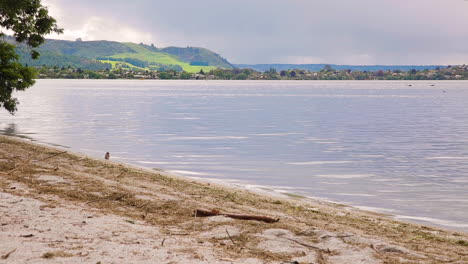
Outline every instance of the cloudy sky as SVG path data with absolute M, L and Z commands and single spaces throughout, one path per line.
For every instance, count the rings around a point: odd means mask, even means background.
M 357 64 L 463 64 L 468 62 L 468 0 L 199 0 L 98 0 L 42 0 L 48 6 L 51 13 L 65 30 L 63 35 L 50 37 L 73 40 L 79 37 L 85 40 L 108 40 L 153 43 L 158 47 L 173 46 L 198 46 L 205 47 L 219 53 L 233 63 L 310 63 Z

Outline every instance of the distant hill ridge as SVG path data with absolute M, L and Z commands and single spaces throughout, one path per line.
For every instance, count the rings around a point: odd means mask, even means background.
M 38 60 L 32 60 L 29 55 L 29 51 L 25 45 L 18 45 L 17 50 L 20 55 L 20 61 L 31 66 L 38 66 L 43 65 L 65 67 L 69 66 L 86 69 L 94 70 L 121 67 L 160 70 L 173 69 L 178 71 L 197 72 L 203 69 L 205 71 L 218 68 L 230 69 L 235 68 L 227 60 L 216 53 L 204 48 L 196 47 L 185 47 L 187 48 L 174 47 L 158 48 L 153 45 L 138 44 L 132 43 L 124 43 L 112 41 L 70 41 L 62 40 L 48 39 L 37 50 L 42 54 Z M 13 38 L 5 38 L 9 43 L 14 43 Z
M 235 67 L 240 68 L 248 68 L 253 69 L 257 71 L 263 72 L 267 71 L 272 68 L 278 71 L 289 70 L 295 70 L 295 69 L 312 71 L 317 72 L 323 69 L 326 65 L 330 65 L 333 69 L 338 70 L 342 70 L 349 69 L 353 71 L 370 71 L 375 72 L 380 70 L 384 71 L 391 70 L 395 70 L 408 71 L 413 69 L 418 70 L 432 70 L 438 67 L 442 68 L 447 66 L 439 65 L 347 65 L 325 64 L 234 64 Z
M 165 70 L 172 69 L 178 71 L 197 72 L 201 70 L 208 71 L 219 68 L 223 69 L 248 68 L 263 72 L 273 68 L 278 71 L 298 69 L 312 71 L 320 71 L 327 65 L 337 70 L 349 69 L 353 71 L 362 71 L 397 70 L 408 71 L 413 69 L 418 70 L 432 70 L 438 67 L 447 67 L 442 65 L 346 65 L 324 64 L 232 64 L 218 54 L 205 48 L 197 47 L 172 47 L 158 48 L 153 45 L 130 43 L 124 43 L 112 41 L 84 41 L 78 40 L 74 41 L 47 39 L 43 45 L 38 49 L 41 55 L 38 60 L 31 60 L 29 49 L 24 45 L 17 45 L 17 51 L 20 55 L 20 62 L 32 66 L 38 66 L 42 65 L 64 67 L 70 66 L 76 68 L 95 70 L 111 68 L 118 68 L 156 70 Z M 5 41 L 16 44 L 12 37 L 5 37 Z

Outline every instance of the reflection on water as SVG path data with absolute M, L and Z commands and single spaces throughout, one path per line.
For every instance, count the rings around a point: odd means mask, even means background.
M 436 82 L 412 82 L 412 88 L 405 82 L 293 82 L 231 81 L 209 82 L 203 81 L 39 80 L 36 86 L 24 93 L 18 93 L 21 103 L 18 114 L 11 116 L 5 112 L 0 113 L 0 131 L 4 134 L 28 137 L 41 142 L 57 144 L 100 158 L 108 151 L 114 159 L 146 167 L 158 167 L 186 176 L 244 185 L 249 188 L 265 190 L 271 189 L 313 197 L 318 197 L 396 214 L 400 218 L 428 222 L 468 231 L 468 106 L 468 81 Z
M 7 124 L 4 129 L 0 129 L 0 132 L 5 135 L 12 136 L 18 135 L 20 133 L 17 130 L 17 125 L 13 123 L 9 123 L 11 124 Z

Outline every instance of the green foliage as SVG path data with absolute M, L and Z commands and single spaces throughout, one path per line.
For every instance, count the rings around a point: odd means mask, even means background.
M 20 60 L 18 61 L 24 65 L 33 66 L 37 66 L 48 65 L 62 67 L 66 67 L 70 66 L 76 68 L 81 68 L 91 70 L 111 69 L 112 65 L 111 64 L 76 56 L 60 54 L 45 50 L 43 52 L 41 49 L 41 56 L 35 60 L 28 56 L 28 52 L 27 48 L 22 45 L 16 48 L 16 52 L 20 55 Z
M 208 62 L 198 61 L 194 61 L 190 62 L 190 65 L 193 66 L 208 66 L 209 64 Z
M 182 72 L 180 75 L 180 79 L 190 79 L 192 78 L 192 74 L 186 72 Z
M 58 27 L 55 19 L 49 16 L 47 8 L 41 5 L 41 0 L 2 0 L 0 3 L 0 26 L 5 29 L 12 30 L 14 33 L 15 40 L 20 43 L 24 43 L 29 46 L 35 48 L 42 44 L 44 41 L 44 36 L 53 32 L 60 33 L 64 31 Z M 37 58 L 40 54 L 34 50 L 31 52 L 32 58 Z
M 38 62 L 32 62 L 25 52 L 21 53 L 20 61 L 36 66 L 44 64 L 50 66 L 56 65 L 61 66 L 65 66 L 69 65 L 86 69 L 99 70 L 108 67 L 117 68 L 115 67 L 164 71 L 171 69 L 178 71 L 186 71 L 192 73 L 198 72 L 202 69 L 206 71 L 218 68 L 234 68 L 231 64 L 217 54 L 206 49 L 200 48 L 178 48 L 174 47 L 159 49 L 152 45 L 129 43 L 122 43 L 110 41 L 78 41 L 46 40 L 45 43 L 37 50 L 42 54 L 48 57 L 39 58 Z M 27 45 L 18 45 L 18 50 L 27 51 Z M 6 41 L 15 44 L 13 38 L 7 38 Z
M 325 65 L 323 69 L 322 68 L 321 72 L 333 72 L 335 71 L 332 67 L 331 65 Z
M 75 41 L 53 40 L 48 40 L 41 46 L 40 51 L 47 50 L 58 54 L 69 55 L 90 59 L 95 59 L 99 57 L 104 57 L 109 56 L 120 53 L 132 53 L 136 52 L 122 43 L 110 41 Z
M 145 61 L 133 58 L 120 58 L 108 57 L 110 58 L 102 57 L 98 57 L 97 60 L 101 60 L 116 61 L 125 62 L 129 64 L 133 65 L 140 68 L 145 68 L 149 66 L 149 63 Z
M 12 45 L 4 42 L 0 42 L 0 107 L 4 107 L 9 113 L 14 113 L 17 109 L 18 100 L 12 97 L 13 90 L 22 91 L 34 84 L 35 72 L 33 68 L 22 66 L 18 61 L 18 56 L 15 52 L 15 47 Z
M 169 72 L 160 72 L 158 75 L 159 78 L 162 79 L 171 79 L 173 78 L 173 74 L 172 74 Z
M 174 66 L 179 66 L 178 69 L 193 73 L 200 71 L 201 69 L 208 70 L 217 68 L 217 66 L 202 66 L 190 65 L 189 63 L 181 61 L 177 56 L 173 55 L 163 52 L 155 52 L 154 48 L 144 45 L 140 45 L 132 43 L 125 43 L 126 46 L 133 50 L 131 52 L 121 53 L 115 54 L 111 56 L 107 56 L 106 59 L 134 59 L 147 62 L 149 66 L 150 65 L 157 65 L 161 66 L 163 65 L 172 66 L 171 69 L 175 69 Z M 160 70 L 167 70 L 167 67 L 160 67 Z M 134 65 L 138 67 L 140 66 Z
M 241 73 L 234 78 L 237 80 L 246 80 L 248 77 L 248 75 L 244 73 Z
M 446 67 L 435 65 L 337 65 L 333 64 L 329 66 L 338 71 L 344 70 L 361 71 L 368 71 L 375 72 L 380 70 L 387 71 L 392 71 L 397 70 L 404 71 L 408 71 L 412 69 L 415 69 L 419 71 L 427 69 L 428 70 L 437 70 L 436 67 L 442 68 Z M 279 72 L 280 71 L 285 70 L 285 71 L 297 69 L 315 72 L 318 72 L 324 68 L 327 64 L 256 64 L 252 65 L 248 64 L 235 64 L 234 66 L 238 68 L 250 68 L 260 72 L 266 72 L 272 68 Z
M 223 58 L 218 54 L 204 48 L 194 47 L 181 48 L 177 47 L 166 47 L 168 48 L 159 49 L 159 51 L 176 56 L 180 60 L 187 63 L 200 66 L 216 66 L 220 68 L 230 69 L 234 68 L 227 60 Z
M 44 36 L 51 33 L 62 33 L 63 30 L 58 27 L 55 19 L 49 16 L 47 8 L 41 5 L 41 0 L 0 0 L 0 28 L 12 31 L 16 42 L 23 43 L 27 46 L 32 48 L 36 48 L 44 42 Z M 34 84 L 34 69 L 23 66 L 18 62 L 19 58 L 15 51 L 15 46 L 8 43 L 3 39 L 4 33 L 0 31 L 0 37 L 3 37 L 0 41 L 0 107 L 4 107 L 8 111 L 13 114 L 17 109 L 18 100 L 11 97 L 14 91 L 22 91 Z M 31 50 L 30 54 L 33 59 L 38 59 L 39 53 L 35 50 Z
M 59 67 L 39 67 L 39 78 L 92 78 L 97 79 L 101 78 L 112 79 L 118 78 L 129 79 L 191 79 L 230 80 L 414 80 L 437 80 L 440 78 L 444 80 L 468 80 L 468 66 L 454 66 L 450 68 L 440 68 L 439 70 L 417 71 L 413 74 L 406 72 L 382 71 L 374 72 L 345 70 L 329 72 L 314 72 L 299 70 L 282 71 L 279 73 L 273 70 L 262 73 L 251 69 L 216 69 L 205 72 L 202 70 L 195 74 L 175 69 L 165 69 L 164 71 L 155 66 L 155 70 L 150 65 L 150 69 L 136 68 L 125 62 L 117 61 L 107 61 L 111 63 L 116 63 L 116 67 L 112 70 L 107 69 L 94 71 L 92 72 L 88 70 Z

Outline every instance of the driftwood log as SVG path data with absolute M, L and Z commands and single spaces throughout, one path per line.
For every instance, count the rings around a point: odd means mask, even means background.
M 210 210 L 196 209 L 194 213 L 195 218 L 196 217 L 204 217 L 215 216 L 220 215 L 236 219 L 247 220 L 251 220 L 260 221 L 268 223 L 274 223 L 279 221 L 279 219 L 265 216 L 249 215 L 232 214 L 226 213 L 221 213 L 220 211 L 216 210 Z

